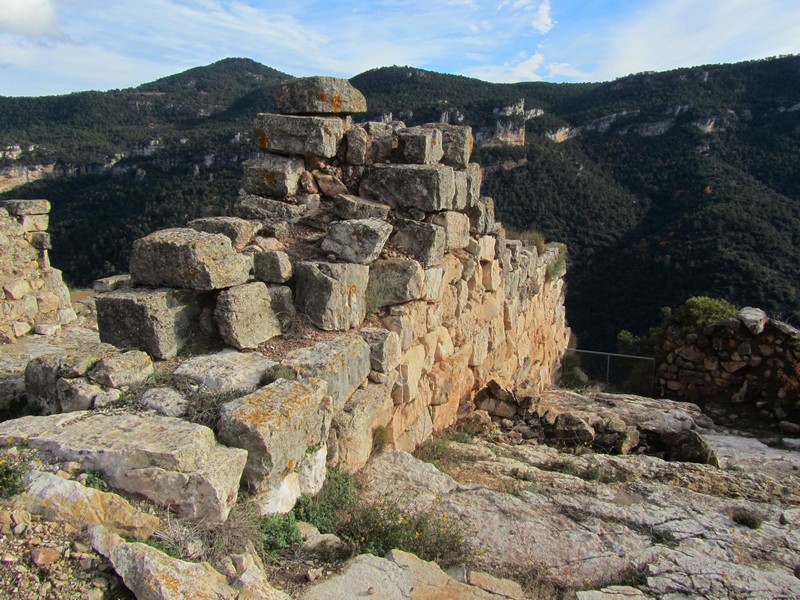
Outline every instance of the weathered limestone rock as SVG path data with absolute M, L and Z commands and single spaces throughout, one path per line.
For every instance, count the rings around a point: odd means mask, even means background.
M 361 182 L 359 191 L 362 196 L 388 204 L 393 207 L 414 207 L 424 211 L 439 211 L 453 208 L 453 201 L 455 193 L 455 186 L 452 168 L 441 165 L 374 164 L 368 167 Z
M 75 412 L 47 417 L 28 417 L 0 423 L 0 438 L 10 438 L 16 445 L 26 438 L 29 447 L 50 453 L 62 460 L 81 461 L 83 469 L 101 472 L 109 486 L 146 497 L 154 502 L 169 506 L 180 515 L 190 519 L 214 523 L 223 523 L 237 497 L 239 483 L 246 459 L 246 452 L 217 444 L 209 428 L 170 417 Z
M 279 154 L 300 155 L 308 154 L 328 158 L 336 156 L 340 144 L 344 136 L 344 125 L 342 119 L 335 117 L 291 116 L 263 113 L 259 113 L 255 120 L 255 133 L 261 149 Z M 298 192 L 294 190 L 281 193 L 273 191 L 262 195 L 290 195 Z M 256 189 L 245 187 L 249 193 L 259 193 Z
M 332 413 L 330 401 L 326 398 L 327 386 L 323 380 L 311 378 L 303 383 L 280 379 L 250 394 L 223 405 L 220 412 L 219 437 L 225 444 L 247 449 L 247 462 L 244 472 L 244 479 L 247 484 L 259 490 L 267 489 L 270 484 L 277 482 L 303 461 L 307 447 L 322 443 L 327 439 Z
M 17 216 L 38 215 L 45 215 L 49 214 L 51 208 L 49 200 L 44 199 L 11 199 L 7 200 L 0 200 L 0 207 L 5 209 L 11 215 Z
M 292 204 L 282 201 L 251 194 L 243 194 L 238 197 L 234 209 L 234 213 L 238 216 L 245 219 L 252 219 L 276 221 L 297 222 L 307 211 L 307 206 L 303 204 Z
M 463 213 L 452 211 L 445 211 L 434 215 L 431 220 L 432 223 L 439 226 L 444 229 L 446 241 L 446 249 L 450 250 L 464 248 L 468 247 L 470 236 L 470 227 L 469 218 Z
M 280 198 L 297 194 L 300 177 L 304 171 L 303 159 L 286 157 L 273 154 L 265 154 L 259 157 L 243 162 L 244 175 L 243 188 L 246 193 L 259 196 Z
M 287 253 L 279 250 L 259 252 L 254 253 L 254 276 L 257 280 L 269 283 L 284 283 L 291 279 L 293 272 L 292 264 Z
M 336 215 L 342 219 L 374 219 L 387 220 L 390 209 L 388 205 L 351 195 L 347 194 L 340 194 L 334 198 L 334 211 Z
M 340 179 L 332 175 L 315 170 L 313 173 L 314 179 L 317 186 L 324 196 L 334 198 L 342 194 L 348 194 L 348 189 Z
M 93 283 L 93 291 L 98 294 L 103 293 L 107 293 L 115 291 L 119 289 L 126 289 L 131 287 L 130 274 L 121 274 L 95 280 Z
M 765 312 L 760 309 L 752 307 L 744 307 L 739 311 L 738 316 L 739 319 L 746 328 L 752 333 L 757 335 L 763 332 L 767 323 L 769 320 Z
M 262 281 L 230 287 L 219 294 L 214 314 L 222 339 L 228 344 L 240 349 L 247 348 L 251 349 L 256 348 L 262 343 L 280 334 L 280 326 L 271 308 L 271 299 L 267 286 Z
M 385 429 L 392 417 L 393 402 L 391 396 L 391 391 L 396 376 L 392 376 L 383 384 L 369 383 L 355 391 L 345 405 L 344 409 L 334 416 L 328 446 L 331 454 L 336 457 L 336 466 L 340 469 L 355 473 L 366 464 L 375 448 L 381 449 L 386 440 L 380 438 L 380 428 L 384 430 L 383 436 L 388 438 Z
M 31 514 L 39 515 L 46 520 L 68 523 L 79 530 L 95 525 L 103 525 L 115 533 L 143 540 L 150 537 L 159 524 L 158 518 L 136 509 L 120 496 L 86 487 L 75 481 L 63 479 L 51 473 L 40 471 L 29 472 L 26 491 L 17 501 Z
M 720 467 L 719 461 L 714 451 L 709 444 L 700 434 L 693 430 L 686 429 L 676 432 L 666 432 L 661 435 L 660 442 L 665 448 L 665 455 L 668 460 L 672 460 L 712 465 L 713 466 Z
M 470 221 L 470 230 L 472 234 L 479 236 L 488 234 L 492 232 L 495 226 L 494 207 L 493 199 L 486 197 L 482 197 L 472 205 L 467 211 Z
M 340 411 L 354 391 L 366 381 L 370 371 L 370 347 L 359 335 L 343 335 L 330 342 L 320 342 L 311 348 L 305 348 L 292 351 L 283 362 L 302 376 L 322 379 L 328 383 L 327 392 L 333 400 L 334 413 Z
M 324 330 L 346 330 L 359 325 L 366 315 L 366 296 L 370 273 L 369 267 L 362 265 L 313 262 L 301 262 L 296 265 L 295 275 L 296 287 L 296 303 L 299 310 L 307 315 L 314 324 Z
M 426 268 L 438 265 L 442 260 L 446 247 L 446 231 L 438 225 L 405 219 L 398 222 L 392 241 L 394 246 L 418 259 L 422 264 Z
M 150 408 L 165 416 L 172 417 L 182 417 L 186 415 L 189 403 L 187 399 L 179 392 L 171 388 L 150 388 L 143 393 L 140 402 L 144 407 Z
M 132 282 L 137 285 L 164 286 L 202 290 L 220 289 L 247 282 L 252 268 L 252 257 L 234 252 L 229 237 L 219 234 L 211 234 L 190 229 L 175 228 L 157 231 L 135 241 L 132 250 L 130 269 Z
M 121 348 L 138 348 L 159 359 L 173 358 L 194 333 L 199 330 L 199 322 L 201 293 L 188 290 L 158 289 L 132 289 L 118 291 L 96 297 L 96 304 L 98 316 L 98 326 L 101 340 Z
M 362 338 L 366 341 L 370 348 L 370 362 L 372 370 L 382 373 L 388 373 L 392 371 L 399 365 L 401 356 L 401 343 L 398 334 L 387 329 L 368 327 L 363 327 L 359 332 Z
M 392 259 L 381 259 L 373 263 L 369 271 L 369 286 L 367 290 L 367 298 L 370 305 L 376 307 L 388 306 L 422 298 L 425 296 L 425 273 L 420 263 L 412 259 L 394 258 Z
M 102 359 L 96 363 L 88 373 L 89 378 L 98 383 L 107 387 L 118 388 L 134 385 L 144 382 L 154 371 L 152 360 L 147 353 L 137 350 L 112 355 Z
M 349 128 L 345 134 L 347 148 L 346 161 L 352 165 L 362 165 L 366 164 L 368 149 L 370 140 L 365 128 L 361 125 L 355 124 Z
M 405 162 L 415 164 L 437 164 L 443 157 L 442 137 L 441 131 L 437 129 L 420 127 L 411 127 L 397 131 Z
M 205 598 L 217 600 L 235 600 L 238 596 L 238 592 L 228 584 L 226 578 L 214 569 L 207 562 L 197 563 L 188 562 L 171 557 L 148 545 L 136 542 L 126 542 L 120 537 L 113 534 L 101 526 L 95 526 L 90 529 L 90 538 L 94 549 L 106 557 L 125 584 L 140 600 L 184 600 L 188 598 Z
M 495 259 L 495 255 L 496 239 L 491 236 L 483 236 L 476 239 L 471 237 L 469 243 L 465 250 L 474 256 L 481 262 L 488 262 Z
M 276 91 L 276 102 L 279 112 L 287 114 L 339 114 L 343 115 L 366 112 L 367 108 L 366 101 L 362 93 L 350 84 L 348 79 L 320 76 L 284 80 Z
M 183 363 L 175 370 L 174 375 L 181 377 L 186 377 L 212 391 L 223 392 L 229 392 L 237 390 L 250 390 L 261 386 L 278 363 L 258 353 L 243 353 L 232 350 L 224 350 L 219 353 L 195 357 Z
M 361 264 L 369 264 L 375 261 L 379 256 L 392 231 L 392 226 L 387 222 L 377 219 L 359 219 L 338 221 L 331 224 L 327 236 L 322 242 L 321 249 L 325 252 L 333 253 L 338 257 L 349 262 Z
M 88 379 L 81 377 L 79 378 L 59 378 L 56 387 L 58 399 L 58 412 L 69 412 L 85 410 L 101 407 L 108 403 L 116 400 L 122 395 L 118 389 L 105 390 L 100 386 L 92 384 Z
M 344 572 L 309 588 L 301 596 L 301 600 L 338 600 L 349 597 L 372 596 L 387 600 L 428 600 L 432 599 L 449 600 L 508 600 L 507 596 L 488 592 L 480 588 L 461 583 L 448 576 L 436 563 L 423 561 L 412 554 L 393 549 L 383 558 L 365 554 L 357 556 L 348 563 Z
M 468 165 L 474 143 L 471 126 L 460 126 L 441 123 L 427 123 L 423 127 L 436 129 L 440 131 L 442 136 L 443 156 L 441 160 L 444 164 L 452 167 L 456 169 L 465 169 Z
M 220 216 L 196 219 L 189 222 L 186 226 L 199 231 L 222 234 L 229 238 L 233 246 L 237 251 L 241 251 L 250 241 L 260 227 L 260 223 L 235 217 Z

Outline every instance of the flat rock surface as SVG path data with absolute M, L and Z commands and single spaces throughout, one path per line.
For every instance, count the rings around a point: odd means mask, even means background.
M 705 433 L 710 445 L 718 452 L 723 468 L 683 462 L 668 462 L 653 456 L 613 456 L 579 451 L 565 452 L 533 442 L 511 443 L 478 440 L 469 444 L 448 443 L 448 475 L 406 453 L 383 453 L 365 468 L 372 495 L 397 497 L 410 505 L 435 509 L 464 522 L 478 556 L 478 569 L 505 574 L 535 571 L 541 579 L 560 591 L 596 590 L 629 583 L 649 598 L 792 598 L 800 596 L 800 580 L 793 573 L 800 560 L 800 475 L 797 452 L 766 447 L 756 440 L 724 432 Z M 594 401 L 603 406 L 614 400 L 626 411 L 636 412 L 635 400 L 605 397 L 600 399 L 583 398 L 584 406 L 591 414 Z M 655 418 L 655 403 L 638 408 Z M 669 413 L 680 407 L 665 404 L 661 409 Z

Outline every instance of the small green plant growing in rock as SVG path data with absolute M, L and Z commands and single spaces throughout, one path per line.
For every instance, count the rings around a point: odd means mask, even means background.
M 541 255 L 545 252 L 545 237 L 540 231 L 530 230 L 519 231 L 512 228 L 506 228 L 506 235 L 507 239 L 522 241 L 525 246 L 532 246 L 536 247 L 538 254 Z
M 103 491 L 108 489 L 109 487 L 103 476 L 100 472 L 94 471 L 87 471 L 84 483 L 85 487 L 91 487 Z
M 567 252 L 566 245 L 562 244 L 558 244 L 559 248 L 559 252 L 558 257 L 547 266 L 546 271 L 546 281 L 550 283 L 563 276 L 566 271 L 566 257 Z
M 293 548 L 301 543 L 302 539 L 293 512 L 283 514 L 267 515 L 262 518 L 260 526 L 259 539 L 262 550 L 267 554 L 274 556 L 278 552 Z
M 4 457 L 0 459 L 0 497 L 7 498 L 23 492 L 25 488 L 23 480 L 25 469 L 21 462 L 8 457 Z
M 733 521 L 738 524 L 753 529 L 759 529 L 763 522 L 763 517 L 755 511 L 745 508 L 735 508 L 730 511 L 730 516 Z
M 384 450 L 392 445 L 392 438 L 391 431 L 385 426 L 378 426 L 373 431 L 373 451 L 379 452 Z

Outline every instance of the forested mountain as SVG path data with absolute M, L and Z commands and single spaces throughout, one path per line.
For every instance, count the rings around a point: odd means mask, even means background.
M 678 306 L 690 296 L 703 294 L 758 306 L 798 324 L 800 313 L 800 56 L 633 75 L 611 82 L 595 84 L 496 83 L 402 67 L 381 68 L 358 75 L 351 82 L 366 94 L 371 119 L 391 114 L 411 125 L 440 120 L 472 125 L 484 145 L 474 156 L 486 169 L 483 193 L 494 197 L 499 218 L 516 229 L 536 229 L 569 246 L 568 317 L 584 348 L 613 349 L 614 336 L 623 327 L 640 334 L 659 320 L 661 306 Z M 0 148 L 19 146 L 14 158 L 0 158 L 0 170 L 50 163 L 56 176 L 13 189 L 4 196 L 51 198 L 54 259 L 72 284 L 85 284 L 95 277 L 126 270 L 130 241 L 154 228 L 179 224 L 197 215 L 228 214 L 240 180 L 240 162 L 255 151 L 249 127 L 256 112 L 273 110 L 275 85 L 288 76 L 247 59 L 228 59 L 131 89 L 44 98 L 0 98 Z

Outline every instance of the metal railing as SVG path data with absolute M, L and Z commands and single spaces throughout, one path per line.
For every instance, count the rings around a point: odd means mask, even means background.
M 564 359 L 564 367 L 562 371 L 565 375 L 574 367 L 578 367 L 589 378 L 590 382 L 597 382 L 604 383 L 608 391 L 631 393 L 641 395 L 652 396 L 655 385 L 655 358 L 649 357 L 575 349 L 567 349 Z

